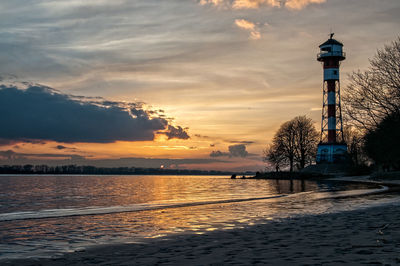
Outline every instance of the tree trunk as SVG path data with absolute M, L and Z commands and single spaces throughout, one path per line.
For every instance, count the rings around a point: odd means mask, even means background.
M 294 159 L 293 158 L 289 158 L 290 164 L 290 172 L 293 172 Z
M 304 169 L 305 165 L 306 157 L 306 155 L 304 151 L 301 152 L 300 165 L 300 169 Z

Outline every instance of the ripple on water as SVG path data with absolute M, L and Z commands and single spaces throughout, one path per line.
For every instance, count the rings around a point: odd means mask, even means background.
M 113 196 L 108 196 L 111 192 L 108 187 L 105 194 L 99 185 L 90 193 L 102 192 L 108 202 L 96 196 L 89 201 L 85 198 L 75 194 L 65 200 L 68 204 L 58 202 L 58 211 L 66 206 L 77 208 L 91 208 L 95 206 L 107 207 L 122 206 L 121 203 L 149 206 L 153 204 L 181 204 L 173 208 L 155 209 L 145 209 L 137 211 L 127 212 L 105 213 L 97 215 L 88 215 L 43 219 L 17 220 L 0 222 L 0 231 L 4 233 L 0 237 L 1 258 L 10 257 L 39 256 L 75 250 L 92 245 L 139 241 L 144 238 L 157 238 L 175 234 L 189 233 L 200 234 L 216 230 L 225 230 L 241 228 L 273 220 L 312 214 L 328 213 L 338 211 L 343 211 L 378 204 L 388 204 L 392 201 L 379 195 L 370 195 L 363 197 L 344 198 L 335 197 L 341 193 L 323 192 L 318 194 L 312 191 L 325 191 L 329 189 L 344 189 L 346 185 L 336 187 L 332 184 L 290 182 L 286 180 L 282 182 L 267 180 L 244 180 L 240 183 L 218 178 L 190 178 L 190 182 L 180 178 L 152 178 L 146 181 L 140 178 L 140 182 L 147 184 L 151 189 L 144 189 L 147 193 L 151 191 L 156 194 L 151 197 L 146 194 L 147 202 L 142 199 L 136 201 L 125 192 L 123 184 L 128 187 L 136 183 L 128 178 L 113 180 L 117 183 Z M 286 197 L 253 200 L 255 196 L 268 197 L 278 195 L 290 195 Z M 183 191 L 185 201 L 179 198 L 179 191 Z M 189 199 L 197 204 L 182 204 Z M 71 199 L 84 201 L 71 204 Z M 108 178 L 105 183 L 109 185 L 113 184 Z M 120 191 L 124 192 L 121 198 L 117 198 Z M 234 195 L 240 201 L 231 201 Z M 223 202 L 209 202 L 216 199 Z M 193 188 L 190 184 L 198 182 Z M 349 185 L 348 189 L 357 188 Z M 137 190 L 134 195 L 141 195 Z M 84 193 L 83 187 L 79 193 Z M 392 202 L 398 199 L 393 197 Z M 55 208 L 54 204 L 48 207 Z M 24 202 L 23 209 L 27 206 Z M 154 183 L 146 183 L 150 180 Z

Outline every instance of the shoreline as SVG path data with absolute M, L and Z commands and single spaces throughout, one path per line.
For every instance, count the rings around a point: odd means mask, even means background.
M 185 234 L 147 240 L 143 243 L 96 246 L 79 252 L 69 253 L 57 258 L 21 259 L 0 261 L 4 265 L 106 265 L 186 265 L 192 263 L 201 265 L 220 264 L 266 264 L 275 265 L 322 264 L 326 265 L 345 264 L 400 264 L 400 204 L 392 204 L 388 205 L 335 213 L 297 217 L 248 226 L 242 229 L 237 229 L 209 232 L 199 235 Z

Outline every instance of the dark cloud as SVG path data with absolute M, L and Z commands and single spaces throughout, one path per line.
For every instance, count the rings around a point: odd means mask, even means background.
M 175 127 L 174 126 L 168 125 L 168 129 L 165 133 L 165 134 L 168 138 L 169 139 L 177 138 L 178 139 L 188 139 L 190 138 L 188 134 L 185 130 L 187 130 L 185 127 L 185 129 L 179 126 Z
M 230 152 L 224 152 L 217 150 L 218 151 L 213 151 L 210 153 L 210 157 L 221 157 L 225 156 L 232 157 L 246 157 L 250 154 L 246 151 L 246 146 L 243 144 L 239 144 L 237 145 L 232 145 L 228 147 L 229 151 Z
M 13 139 L 9 139 L 1 138 L 0 136 L 0 146 L 12 145 L 18 143 L 24 143 L 41 144 L 45 144 L 45 141 L 41 140 L 28 139 L 24 139 L 22 138 L 17 140 Z M 1 118 L 0 116 L 0 120 L 1 122 Z M 1 98 L 0 101 L 1 103 Z M 0 109 L 1 111 L 1 106 Z M 0 94 L 1 96 L 1 92 Z M 1 136 L 1 132 L 0 134 Z
M 195 134 L 194 136 L 198 138 L 209 139 L 211 139 L 211 137 L 206 135 Z
M 217 151 L 213 151 L 210 153 L 210 157 L 219 157 L 226 156 L 230 156 L 230 154 L 225 152 L 222 152 L 218 150 Z
M 85 159 L 85 157 L 79 155 L 73 154 L 60 154 L 44 153 L 40 154 L 26 153 L 19 153 L 12 150 L 7 150 L 5 151 L 0 151 L 0 156 L 3 160 L 7 160 L 16 162 L 20 160 L 27 160 L 28 157 L 49 158 L 67 158 L 71 160 L 72 159 Z
M 256 143 L 253 141 L 229 141 L 230 143 L 237 144 L 243 144 L 248 145 Z
M 0 85 L 0 124 L 5 125 L 0 132 L 0 143 L 9 143 L 17 141 L 26 142 L 50 140 L 69 143 L 78 142 L 107 143 L 117 141 L 138 141 L 153 140 L 156 132 L 167 129 L 165 133 L 169 138 L 180 138 L 185 139 L 189 138 L 185 130 L 179 126 L 175 127 L 168 124 L 168 120 L 157 116 L 157 112 L 150 113 L 142 108 L 143 103 L 132 103 L 105 101 L 101 98 L 80 97 L 63 94 L 51 88 L 39 85 L 31 85 L 24 89 L 20 89 L 16 87 Z
M 55 148 L 60 150 L 67 149 L 67 147 L 62 145 L 57 145 Z
M 229 146 L 229 152 L 232 157 L 245 157 L 249 154 L 248 153 L 246 150 L 246 146 L 243 144 L 239 144 L 237 145 L 233 145 Z
M 54 147 L 55 149 L 62 150 L 68 149 L 69 150 L 76 150 L 76 148 L 64 146 L 65 145 L 58 145 Z

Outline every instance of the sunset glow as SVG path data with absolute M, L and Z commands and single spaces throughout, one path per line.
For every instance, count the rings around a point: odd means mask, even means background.
M 0 138 L 0 164 L 78 164 L 113 167 L 123 166 L 242 171 L 263 171 L 262 151 L 269 143 L 280 124 L 298 115 L 306 115 L 312 118 L 318 129 L 321 117 L 322 69 L 316 58 L 319 44 L 327 39 L 331 30 L 344 43 L 348 58 L 341 68 L 341 84 L 345 87 L 347 74 L 367 67 L 376 49 L 396 38 L 399 33 L 398 0 L 371 1 L 293 0 L 278 1 L 274 0 L 106 1 L 26 1 L 23 6 L 14 1 L 0 2 L 0 46 L 0 63 L 2 134 Z

